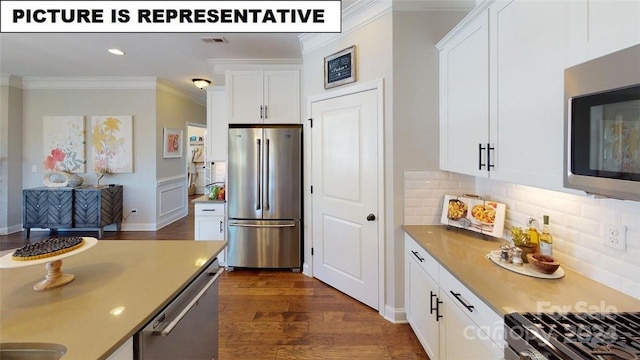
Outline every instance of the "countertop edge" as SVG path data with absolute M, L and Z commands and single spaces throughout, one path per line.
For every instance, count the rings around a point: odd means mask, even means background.
M 470 247 L 464 251 L 474 251 L 473 258 L 483 257 L 491 250 L 497 250 L 502 240 L 493 238 L 482 240 L 473 233 L 461 232 L 457 229 L 447 230 L 446 225 L 402 225 L 402 230 L 428 253 L 446 270 L 500 316 L 515 312 L 547 312 L 544 306 L 550 306 L 554 311 L 568 306 L 568 311 L 581 312 L 584 306 L 586 312 L 610 312 L 609 305 L 613 305 L 613 311 L 637 311 L 640 307 L 640 300 L 594 280 L 564 265 L 565 275 L 562 279 L 540 279 L 518 274 L 493 264 L 476 263 L 482 268 L 494 274 L 499 274 L 500 278 L 495 279 L 498 285 L 483 280 L 471 279 L 471 283 L 457 271 L 466 272 L 466 276 L 474 272 L 469 266 L 460 264 L 460 259 L 446 258 L 451 253 L 461 252 L 462 245 Z M 495 295 L 499 290 L 513 291 L 501 305 L 504 295 Z M 511 280 L 511 284 L 500 283 L 500 281 Z M 452 243 L 443 244 L 444 240 Z M 475 285 L 485 287 L 479 289 Z M 433 237 L 429 241 L 426 237 Z M 537 291 L 531 290 L 534 286 Z
M 507 314 L 504 310 L 494 305 L 494 303 L 488 299 L 480 292 L 478 292 L 476 288 L 468 283 L 465 279 L 461 277 L 443 261 L 440 257 L 427 247 L 425 246 L 417 239 L 412 235 L 411 230 L 407 225 L 402 225 L 402 230 L 411 237 L 426 251 L 437 261 L 440 266 L 442 266 L 452 275 L 495 312 L 502 317 Z M 465 236 L 474 237 L 479 237 L 484 235 L 477 233 L 464 234 Z M 478 239 L 477 240 L 488 241 L 495 242 L 497 246 L 500 240 L 494 239 Z M 449 229 L 446 231 L 465 231 L 462 229 Z
M 205 195 L 203 195 L 199 197 L 192 200 L 191 199 L 191 203 L 195 204 L 198 203 L 222 203 L 222 204 L 226 203 L 226 200 L 211 200 Z

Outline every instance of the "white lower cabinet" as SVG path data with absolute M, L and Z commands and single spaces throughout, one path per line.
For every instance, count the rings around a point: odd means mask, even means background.
M 436 312 L 438 304 L 438 293 L 439 290 L 437 282 L 422 268 L 420 259 L 425 259 L 420 255 L 425 252 L 411 249 L 408 253 L 406 261 L 406 269 L 405 273 L 407 284 L 405 288 L 406 293 L 405 298 L 407 319 L 415 333 L 418 339 L 427 352 L 431 359 L 439 359 L 439 326 L 437 317 L 440 315 Z
M 431 359 L 500 359 L 504 356 L 503 339 L 503 319 L 445 269 L 409 236 L 405 234 L 405 307 L 407 319 L 414 332 Z
M 225 203 L 194 203 L 194 240 L 224 240 L 226 231 L 225 208 Z M 224 249 L 218 256 L 218 260 L 221 265 L 226 265 Z

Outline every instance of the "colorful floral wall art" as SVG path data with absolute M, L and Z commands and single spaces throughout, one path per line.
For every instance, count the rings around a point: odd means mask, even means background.
M 85 135 L 84 116 L 45 116 L 43 119 L 43 129 L 44 159 L 43 166 L 45 171 L 62 171 L 72 173 L 84 173 L 86 161 L 85 156 Z
M 125 116 L 92 116 L 92 127 L 91 140 L 92 150 L 93 172 L 101 174 L 110 173 L 129 173 L 133 172 L 133 131 L 132 116 L 129 115 Z

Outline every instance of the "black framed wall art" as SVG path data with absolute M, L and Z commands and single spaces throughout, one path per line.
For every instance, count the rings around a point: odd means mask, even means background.
M 351 83 L 356 81 L 356 46 L 354 45 L 324 58 L 324 88 L 328 89 L 346 84 Z

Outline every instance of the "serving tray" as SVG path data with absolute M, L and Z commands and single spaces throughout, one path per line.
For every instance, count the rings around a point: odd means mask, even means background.
M 526 263 L 521 266 L 514 265 L 510 263 L 500 261 L 501 255 L 501 251 L 492 251 L 484 257 L 490 260 L 494 263 L 499 266 L 508 270 L 527 276 L 544 279 L 557 279 L 561 278 L 565 276 L 565 272 L 561 266 L 552 274 L 546 274 L 539 272 L 534 269 L 533 265 Z

